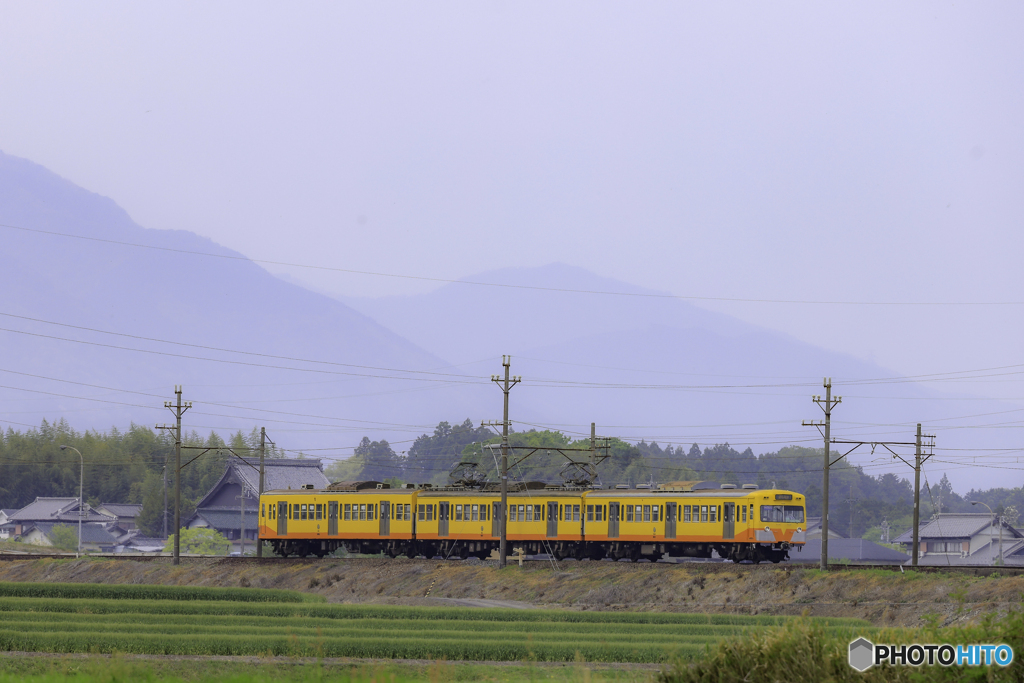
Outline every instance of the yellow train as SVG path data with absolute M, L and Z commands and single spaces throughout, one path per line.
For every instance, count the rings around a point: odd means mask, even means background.
M 713 552 L 732 561 L 777 562 L 787 559 L 791 548 L 802 549 L 807 528 L 804 496 L 785 490 L 694 482 L 678 482 L 651 488 L 572 488 L 532 482 L 512 486 L 508 498 L 508 544 L 531 554 L 547 553 L 558 559 L 656 559 L 660 557 L 711 557 Z M 394 488 L 378 481 L 342 481 L 323 489 L 270 490 L 260 497 L 259 534 L 280 556 L 324 556 L 340 548 L 357 553 L 435 557 L 486 558 L 499 546 L 501 494 L 492 485 Z
M 696 482 L 678 482 L 653 488 L 625 488 L 603 489 L 558 487 L 533 482 L 512 486 L 508 496 L 507 537 L 510 547 L 521 547 L 529 554 L 547 553 L 557 558 L 655 560 L 663 556 L 710 558 L 713 552 L 732 561 L 777 562 L 787 559 L 790 549 L 803 547 L 806 527 L 805 499 L 799 492 Z M 381 482 L 337 482 L 326 489 L 272 490 L 261 495 L 259 534 L 280 556 L 323 556 L 341 547 L 356 553 L 436 557 L 487 558 L 499 545 L 500 493 L 492 486 L 435 488 L 428 486 L 393 489 Z

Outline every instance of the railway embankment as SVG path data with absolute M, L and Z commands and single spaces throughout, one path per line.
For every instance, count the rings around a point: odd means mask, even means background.
M 0 562 L 0 581 L 36 581 L 272 588 L 297 590 L 323 595 L 329 602 L 348 603 L 530 607 L 576 610 L 654 611 L 854 617 L 866 619 L 879 626 L 917 626 L 934 617 L 943 625 L 974 622 L 986 614 L 1019 610 L 1024 602 L 1024 576 L 979 575 L 954 571 L 940 573 L 881 570 L 822 571 L 794 566 L 746 566 L 639 564 L 602 562 L 529 563 L 499 570 L 494 562 L 363 559 L 253 561 L 234 559 L 185 559 L 176 567 L 167 559 L 142 561 L 68 558 Z

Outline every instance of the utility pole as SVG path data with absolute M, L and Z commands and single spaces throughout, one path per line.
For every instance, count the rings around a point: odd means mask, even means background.
M 500 538 L 499 543 L 499 568 L 505 568 L 507 561 L 507 504 L 508 482 L 508 456 L 509 444 L 508 440 L 509 422 L 509 393 L 512 387 L 521 382 L 521 376 L 510 376 L 510 356 L 503 355 L 504 379 L 497 375 L 491 375 L 491 381 L 496 383 L 504 394 L 504 407 L 502 425 L 501 467 L 500 480 L 501 501 L 499 515 Z M 483 423 L 495 427 L 494 422 Z
M 191 401 L 182 403 L 182 385 L 175 385 L 176 404 L 166 400 L 164 406 L 170 410 L 176 416 L 176 422 L 174 426 L 164 424 L 155 426 L 159 429 L 173 431 L 175 440 L 175 514 L 174 531 L 173 564 L 177 566 L 180 562 L 181 492 L 181 448 L 182 444 L 181 419 L 183 414 L 192 407 Z
M 240 557 L 244 557 L 245 539 L 245 497 L 244 486 L 240 498 Z
M 164 496 L 163 519 L 163 535 L 164 539 L 168 538 L 168 503 L 167 480 L 167 466 L 165 462 L 163 469 L 163 492 Z
M 912 546 L 912 566 L 918 566 L 919 554 L 919 532 L 920 510 L 920 486 L 922 447 L 922 433 L 921 424 L 918 422 L 916 433 L 915 463 L 914 470 L 915 474 L 914 495 L 913 523 Z
M 838 396 L 833 400 L 831 394 L 832 385 L 830 377 L 823 380 L 823 385 L 826 390 L 826 396 L 824 400 L 818 395 L 813 396 L 812 401 L 821 407 L 825 415 L 825 421 L 803 421 L 803 426 L 815 426 L 823 434 L 824 442 L 824 447 L 822 501 L 822 518 L 821 525 L 822 531 L 820 569 L 827 570 L 828 564 L 828 549 L 829 482 L 830 468 L 830 434 L 831 412 L 833 407 L 841 403 L 842 397 Z
M 259 520 L 259 511 L 261 503 L 261 498 L 264 491 L 265 479 L 265 466 L 264 468 L 266 445 L 266 432 L 265 427 L 261 427 L 260 459 L 259 480 L 259 495 L 257 505 L 258 512 L 257 517 Z M 259 534 L 257 534 L 257 558 L 263 558 L 263 543 L 259 539 Z
M 854 504 L 858 499 L 854 498 L 853 493 L 853 485 L 851 482 L 849 496 L 846 502 L 850 504 L 850 527 L 849 538 L 853 539 L 854 535 Z

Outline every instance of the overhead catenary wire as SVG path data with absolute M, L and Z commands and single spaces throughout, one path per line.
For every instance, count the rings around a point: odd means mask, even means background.
M 1015 306 L 1024 305 L 1024 301 L 929 302 L 816 300 L 755 298 L 687 295 L 652 292 L 629 292 L 606 290 L 594 290 L 476 281 L 352 269 L 251 258 L 242 255 L 207 252 L 146 244 L 46 230 L 10 224 L 0 224 L 0 228 L 4 228 L 26 232 L 157 251 L 295 268 L 450 284 L 536 291 L 637 298 L 724 302 L 780 304 L 864 306 L 898 307 L 903 306 Z

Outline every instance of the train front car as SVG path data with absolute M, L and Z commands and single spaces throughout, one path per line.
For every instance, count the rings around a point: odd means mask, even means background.
M 753 529 L 747 529 L 745 541 L 749 542 L 743 548 L 735 549 L 736 554 L 731 558 L 738 562 L 747 559 L 757 562 L 762 559 L 777 562 L 787 559 L 790 548 L 801 551 L 806 541 L 806 502 L 803 495 L 792 491 L 769 489 L 749 492 L 747 503 L 752 518 L 756 510 L 756 520 L 752 523 Z
M 752 484 L 741 487 L 713 482 L 675 482 L 652 489 L 621 488 L 591 491 L 585 494 L 586 524 L 586 555 L 596 559 L 604 555 L 615 559 L 657 559 L 665 555 L 676 557 L 712 558 L 714 554 L 733 561 L 778 562 L 787 559 L 790 548 L 805 543 L 804 497 L 798 493 L 776 490 L 759 491 Z

